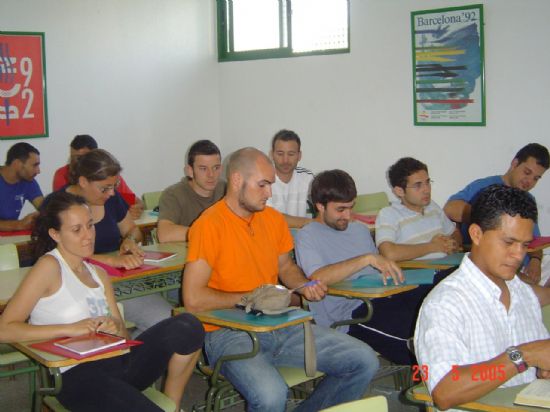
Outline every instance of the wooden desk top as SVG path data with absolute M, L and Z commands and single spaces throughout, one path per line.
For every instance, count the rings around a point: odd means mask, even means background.
M 309 312 L 301 309 L 297 309 L 281 315 L 265 315 L 257 316 L 250 314 L 246 314 L 242 309 L 221 309 L 196 313 L 194 314 L 201 322 L 219 326 L 251 332 L 268 332 L 303 323 L 313 319 L 313 315 Z
M 382 287 L 350 287 L 349 284 L 336 283 L 328 286 L 328 294 L 336 296 L 363 298 L 370 298 L 368 299 L 385 297 L 409 291 L 418 287 L 417 285 L 394 285 Z M 388 280 L 389 283 L 391 280 Z
M 548 412 L 548 409 L 544 408 L 532 407 L 520 405 L 515 405 L 513 402 L 517 394 L 526 386 L 526 384 L 507 388 L 500 388 L 493 391 L 487 395 L 475 401 L 466 403 L 455 407 L 453 409 L 469 410 L 493 412 L 516 412 L 520 411 L 531 412 Z M 412 394 L 415 400 L 426 402 L 432 402 L 432 399 L 424 385 L 417 385 L 413 390 Z
M 183 242 L 170 243 L 150 245 L 142 247 L 144 250 L 170 252 L 176 252 L 177 256 L 155 264 L 154 265 L 159 267 L 135 275 L 123 277 L 110 277 L 113 283 L 123 282 L 129 280 L 145 277 L 164 272 L 176 270 L 182 270 L 185 262 L 187 251 L 187 244 Z M 17 288 L 31 267 L 24 267 L 5 271 L 0 271 L 0 306 L 5 305 L 15 292 Z
M 157 267 L 156 268 L 132 275 L 121 277 L 111 276 L 111 281 L 114 283 L 141 278 L 169 271 L 178 270 L 182 270 L 185 263 L 187 252 L 187 242 L 174 242 L 170 243 L 158 244 L 143 246 L 143 250 L 150 251 L 172 252 L 177 254 L 176 256 L 157 263 L 146 263 Z M 116 254 L 119 252 L 111 252 L 110 255 Z
M 57 355 L 30 347 L 31 344 L 36 342 L 22 342 L 20 343 L 11 343 L 16 349 L 45 366 L 48 367 L 63 367 L 70 366 L 102 359 L 112 358 L 113 357 L 122 355 L 129 352 L 129 349 L 125 349 L 113 351 L 95 356 L 93 356 L 83 359 L 78 360 Z

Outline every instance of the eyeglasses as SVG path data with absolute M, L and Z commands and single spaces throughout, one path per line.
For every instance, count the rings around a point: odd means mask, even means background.
M 424 182 L 417 182 L 409 186 L 406 186 L 406 188 L 410 188 L 415 190 L 419 190 L 424 186 L 422 185 L 426 185 L 426 187 L 431 187 L 431 185 L 435 182 L 431 179 L 428 179 Z
M 106 192 L 112 191 L 114 192 L 120 185 L 120 181 L 117 181 L 114 185 L 100 186 L 99 185 L 98 189 L 102 194 L 108 193 Z

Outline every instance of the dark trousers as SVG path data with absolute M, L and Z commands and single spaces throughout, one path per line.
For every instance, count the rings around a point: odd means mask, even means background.
M 112 358 L 81 364 L 62 374 L 62 389 L 57 398 L 64 406 L 72 411 L 99 411 L 103 412 L 140 411 L 161 411 L 161 409 L 140 392 L 145 389 L 163 375 L 173 354 L 191 354 L 202 347 L 205 334 L 201 323 L 192 315 L 186 313 L 163 320 L 137 337 L 143 344 L 132 348 L 128 354 Z
M 433 285 L 421 285 L 410 291 L 384 298 L 372 299 L 374 313 L 370 321 L 365 325 L 360 324 L 350 326 L 348 334 L 365 342 L 385 358 L 396 364 L 403 365 L 416 364 L 415 354 L 408 349 L 407 340 L 413 336 L 418 312 L 423 300 L 433 287 L 451 273 L 455 271 L 456 267 L 436 272 Z M 352 318 L 365 317 L 367 310 L 367 305 L 363 304 L 352 312 Z

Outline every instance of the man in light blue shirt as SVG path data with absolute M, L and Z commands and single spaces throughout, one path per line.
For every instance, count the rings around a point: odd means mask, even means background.
M 512 161 L 507 172 L 501 176 L 491 176 L 473 181 L 462 190 L 451 196 L 444 207 L 444 211 L 450 219 L 460 224 L 464 243 L 470 243 L 468 229 L 470 222 L 471 207 L 481 190 L 493 184 L 501 184 L 528 192 L 533 189 L 549 167 L 550 163 L 550 157 L 547 147 L 537 143 L 530 143 L 519 150 Z M 542 251 L 527 254 L 530 259 L 526 259 L 524 270 L 525 275 L 524 280 L 538 283 L 541 279 L 541 269 Z M 539 226 L 535 224 L 533 232 L 534 237 L 540 236 Z
M 354 181 L 349 174 L 341 170 L 329 170 L 321 173 L 314 178 L 311 188 L 311 197 L 318 214 L 313 221 L 297 232 L 295 236 L 295 250 L 297 262 L 308 278 L 322 280 L 324 284 L 330 285 L 346 279 L 353 279 L 359 276 L 379 272 L 388 284 L 403 282 L 403 274 L 394 262 L 378 254 L 368 228 L 365 224 L 350 221 L 351 213 L 357 193 Z M 372 303 L 374 307 L 374 315 L 368 323 L 338 328 L 342 332 L 347 333 L 365 342 L 384 357 L 398 364 L 414 364 L 414 359 L 407 346 L 408 339 L 412 336 L 417 310 L 423 297 L 427 294 L 429 287 L 425 285 L 414 290 L 387 298 L 374 299 Z M 362 301 L 327 295 L 323 301 L 309 303 L 317 325 L 329 327 L 334 321 L 365 317 L 368 308 Z

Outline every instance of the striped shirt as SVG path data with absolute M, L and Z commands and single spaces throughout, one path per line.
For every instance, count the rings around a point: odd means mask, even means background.
M 268 200 L 267 204 L 280 212 L 291 216 L 304 217 L 312 217 L 308 212 L 308 206 L 307 202 L 309 198 L 310 188 L 311 182 L 314 177 L 312 172 L 307 169 L 298 166 L 294 171 L 291 180 L 286 184 L 276 176 L 276 180 L 272 187 L 272 197 Z
M 429 369 L 427 385 L 431 392 L 443 377 L 451 371 L 453 365 L 465 365 L 486 361 L 500 355 L 509 347 L 537 340 L 549 338 L 549 334 L 542 322 L 541 306 L 532 288 L 516 277 L 506 283 L 510 293 L 510 305 L 508 312 L 500 300 L 501 290 L 466 255 L 459 268 L 433 289 L 423 302 L 417 321 L 415 333 L 415 350 L 419 365 L 426 365 Z M 536 378 L 536 368 L 532 367 L 526 371 L 503 383 L 502 387 L 514 386 L 530 382 Z
M 400 202 L 395 202 L 390 206 L 383 208 L 379 213 L 376 220 L 376 233 L 375 238 L 377 247 L 387 241 L 397 244 L 416 244 L 429 243 L 434 236 L 440 234 L 449 236 L 454 232 L 455 226 L 436 203 L 431 201 L 429 205 L 425 207 L 423 213 L 419 213 L 408 208 Z M 419 259 L 433 259 L 447 256 L 442 252 L 437 252 L 419 257 Z

